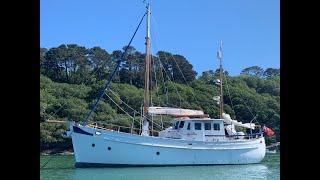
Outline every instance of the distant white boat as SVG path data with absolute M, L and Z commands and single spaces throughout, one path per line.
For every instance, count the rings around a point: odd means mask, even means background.
M 270 154 L 274 154 L 278 151 L 274 150 L 270 150 L 266 149 L 266 153 Z
M 150 54 L 150 4 L 147 9 L 146 63 L 144 103 L 144 111 L 142 127 L 137 134 L 126 132 L 122 132 L 123 127 L 118 126 L 114 129 L 115 126 L 108 128 L 103 128 L 93 124 L 80 124 L 73 122 L 70 123 L 70 129 L 66 135 L 72 138 L 76 167 L 105 166 L 142 166 L 199 165 L 232 164 L 242 164 L 259 163 L 265 156 L 266 151 L 265 140 L 261 128 L 259 133 L 253 134 L 254 133 L 247 134 L 235 131 L 235 126 L 251 129 L 257 128 L 253 123 L 242 123 L 231 119 L 229 115 L 224 113 L 223 108 L 223 98 L 219 98 L 220 112 L 220 119 L 211 119 L 201 111 L 197 110 L 165 107 L 150 107 L 149 98 Z M 155 115 L 164 114 L 174 116 L 172 126 L 154 135 L 154 131 L 149 129 L 150 115 Z M 220 77 L 218 85 L 220 86 L 220 97 L 223 97 L 222 86 L 222 43 L 218 52 L 218 58 L 220 61 Z M 86 118 L 88 119 L 111 82 L 112 75 L 105 87 L 104 91 L 98 99 L 93 109 Z

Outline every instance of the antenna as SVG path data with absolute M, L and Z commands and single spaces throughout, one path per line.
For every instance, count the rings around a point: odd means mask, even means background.
M 223 46 L 223 42 L 221 39 L 220 44 L 220 45 L 217 52 L 217 58 L 220 60 L 222 60 L 223 56 L 222 50 Z

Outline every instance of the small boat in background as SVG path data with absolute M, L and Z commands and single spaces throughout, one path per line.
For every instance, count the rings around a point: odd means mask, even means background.
M 274 154 L 278 152 L 274 149 L 275 150 L 270 150 L 266 149 L 266 153 L 270 154 Z
M 277 150 L 279 150 L 280 144 L 280 142 L 275 142 L 277 143 L 270 144 L 270 145 L 266 147 L 266 153 L 273 154 L 277 153 Z M 274 150 L 271 150 L 272 149 Z

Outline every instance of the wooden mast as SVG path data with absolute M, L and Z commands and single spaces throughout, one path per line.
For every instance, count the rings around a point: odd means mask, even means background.
M 223 109 L 224 105 L 223 98 L 223 74 L 222 59 L 223 56 L 222 51 L 222 40 L 220 43 L 219 49 L 217 53 L 217 58 L 219 59 L 220 67 L 219 72 L 220 88 L 220 118 L 223 118 L 222 115 L 224 111 Z
M 148 110 L 150 103 L 150 96 L 149 92 L 150 84 L 150 78 L 151 54 L 150 48 L 151 44 L 150 33 L 150 15 L 151 13 L 150 8 L 150 4 L 148 4 L 147 7 L 147 25 L 146 42 L 145 44 L 146 46 L 145 66 L 145 70 L 144 87 L 144 121 L 148 121 Z

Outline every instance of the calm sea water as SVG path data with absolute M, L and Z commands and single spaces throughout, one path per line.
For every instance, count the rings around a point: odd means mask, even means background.
M 66 156 L 40 156 L 40 167 L 42 167 L 47 161 L 48 163 L 44 168 L 40 169 L 40 178 L 43 180 L 99 180 L 103 179 L 109 180 L 116 179 L 127 180 L 125 179 L 140 180 L 168 180 L 199 180 L 203 179 L 207 180 L 210 179 L 221 180 L 264 179 L 272 180 L 275 179 L 280 179 L 280 154 L 267 154 L 264 160 L 260 164 L 244 165 L 237 165 L 195 166 L 163 167 L 148 167 L 126 168 L 92 168 L 84 169 L 74 168 L 74 157 L 70 155 Z M 48 162 L 49 158 L 52 159 Z

